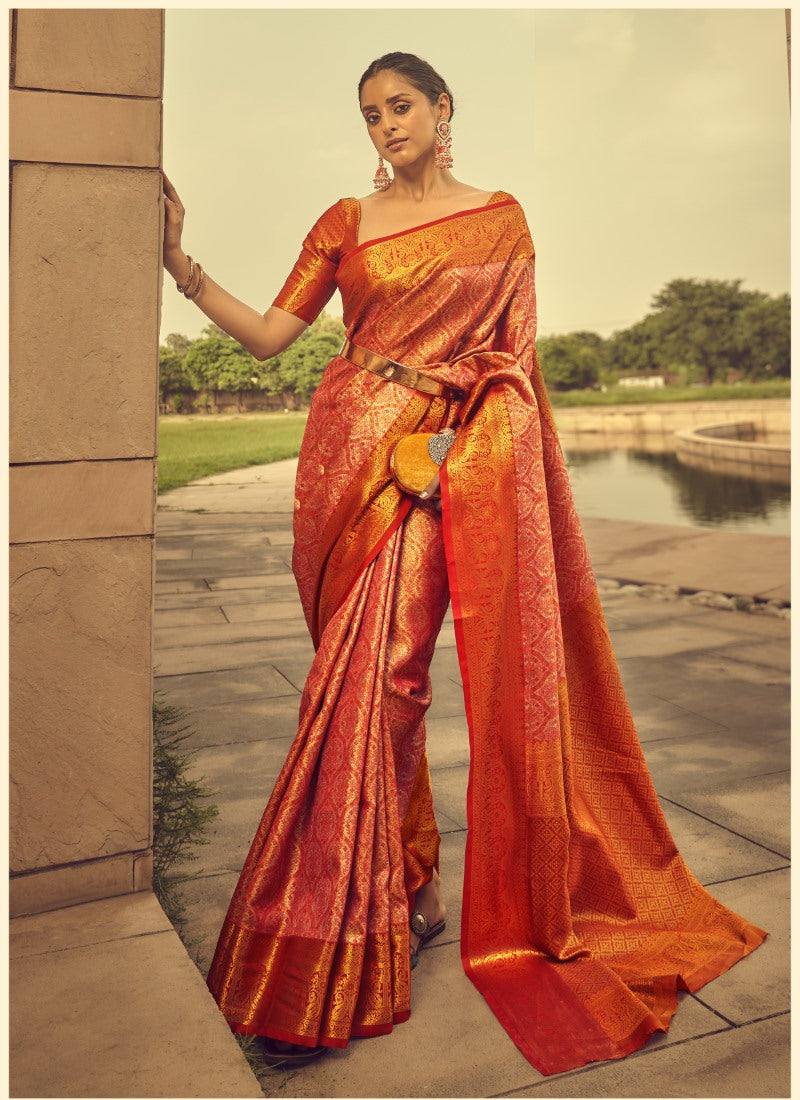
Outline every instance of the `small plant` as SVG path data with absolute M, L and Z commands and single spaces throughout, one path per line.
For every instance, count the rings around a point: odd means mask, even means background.
M 177 926 L 184 920 L 185 906 L 178 893 L 178 886 L 198 878 L 201 872 L 172 872 L 173 866 L 198 859 L 193 847 L 208 844 L 207 829 L 210 823 L 219 813 L 218 805 L 208 803 L 214 792 L 202 785 L 202 780 L 191 779 L 186 775 L 197 750 L 182 748 L 194 731 L 187 722 L 188 712 L 182 707 L 169 704 L 159 697 L 165 693 L 158 690 L 153 695 L 153 886 L 154 892 L 170 921 Z
M 181 413 L 185 406 L 185 399 L 183 395 L 178 393 L 172 395 L 171 400 L 172 408 L 175 413 Z

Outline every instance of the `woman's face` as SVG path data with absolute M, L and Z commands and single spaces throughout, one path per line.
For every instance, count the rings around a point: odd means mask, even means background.
M 447 95 L 443 93 L 436 105 L 432 105 L 426 95 L 400 74 L 386 69 L 365 82 L 361 95 L 361 108 L 368 132 L 379 154 L 395 167 L 410 165 L 421 156 L 432 152 L 435 141 L 435 127 L 439 119 L 449 117 L 449 103 Z

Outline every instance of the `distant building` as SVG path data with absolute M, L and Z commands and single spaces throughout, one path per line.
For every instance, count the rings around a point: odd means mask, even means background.
M 620 377 L 617 384 L 622 387 L 632 387 L 636 386 L 650 388 L 660 388 L 665 386 L 665 378 L 660 375 L 654 375 L 650 376 L 634 376 Z

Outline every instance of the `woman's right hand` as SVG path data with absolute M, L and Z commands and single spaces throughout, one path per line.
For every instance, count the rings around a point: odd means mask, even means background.
M 185 214 L 185 210 L 175 188 L 162 170 L 164 206 L 165 215 L 164 219 L 163 262 L 166 269 L 177 281 L 187 273 L 188 263 L 181 246 L 181 239 Z

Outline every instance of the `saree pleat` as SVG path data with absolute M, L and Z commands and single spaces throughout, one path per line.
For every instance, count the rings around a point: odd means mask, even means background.
M 487 205 L 373 242 L 357 243 L 359 203 L 342 199 L 317 221 L 275 305 L 313 321 L 338 283 L 348 337 L 468 394 L 454 405 L 384 381 L 335 356 L 314 396 L 298 465 L 293 566 L 316 654 L 302 695 L 298 731 L 254 837 L 222 928 L 207 982 L 233 1030 L 309 1044 L 345 1046 L 350 1036 L 384 1033 L 410 1015 L 409 916 L 416 893 L 438 867 L 439 846 L 425 746 L 425 712 L 430 702 L 429 664 L 448 600 L 452 603 L 470 741 L 461 955 L 464 969 L 525 1057 L 544 1075 L 626 1055 L 669 1026 L 680 989 L 696 990 L 755 949 L 767 934 L 717 902 L 692 875 L 675 846 L 648 772 L 609 637 L 535 348 L 534 253 L 524 216 L 514 198 L 497 191 Z M 389 475 L 389 454 L 402 434 L 448 425 L 458 433 L 442 469 L 442 513 L 400 494 Z

